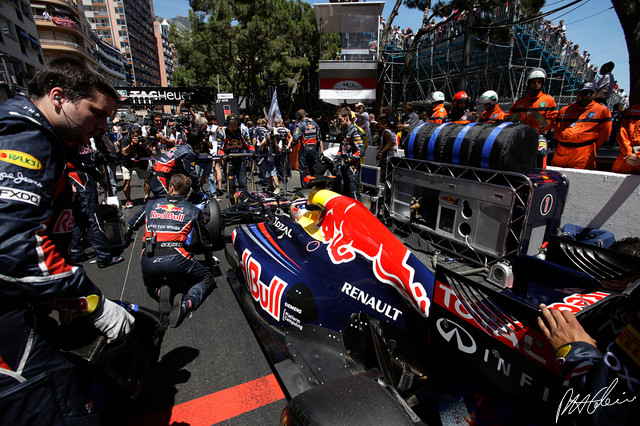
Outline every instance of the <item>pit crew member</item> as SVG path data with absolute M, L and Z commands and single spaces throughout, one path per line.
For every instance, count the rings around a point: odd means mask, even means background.
M 555 352 L 555 358 L 559 366 L 562 383 L 561 389 L 558 394 L 560 399 L 556 414 L 556 423 L 563 424 L 598 425 L 631 425 L 640 413 L 640 401 L 637 397 L 640 386 L 640 357 L 638 351 L 638 341 L 640 334 L 640 318 L 637 314 L 613 342 L 602 342 L 603 352 L 598 349 L 596 342 L 583 328 L 571 312 L 550 309 L 542 303 L 538 325 Z M 575 409 L 584 406 L 588 409 Z
M 274 123 L 276 127 L 278 135 L 277 137 L 278 141 L 277 142 L 280 155 L 276 155 L 275 162 L 279 180 L 285 180 L 285 174 L 288 179 L 291 175 L 291 172 L 288 157 L 291 149 L 292 137 L 291 133 L 287 127 L 285 127 L 283 120 L 280 118 L 275 118 Z
M 257 126 L 254 130 L 254 144 L 260 157 L 258 161 L 261 176 L 268 181 L 269 190 L 274 192 L 276 195 L 281 193 L 277 173 L 275 161 L 275 156 L 279 153 L 280 149 L 278 145 L 279 139 L 279 134 L 277 128 L 273 128 L 271 132 L 266 128 L 267 120 L 260 117 L 257 121 Z
M 70 248 L 70 252 L 74 262 L 80 263 L 91 258 L 85 254 L 84 242 L 86 238 L 92 247 L 96 256 L 98 267 L 104 268 L 121 262 L 125 259 L 112 253 L 107 237 L 103 229 L 102 220 L 98 203 L 98 196 L 97 181 L 105 181 L 104 177 L 97 169 L 97 150 L 94 143 L 94 139 L 101 139 L 102 135 L 91 139 L 89 144 L 80 146 L 70 150 L 68 165 L 68 175 L 75 195 L 73 203 L 74 226 L 72 242 Z
M 199 193 L 201 189 L 198 176 L 195 167 L 198 156 L 193 148 L 201 146 L 204 136 L 197 128 L 193 128 L 188 131 L 186 142 L 178 145 L 164 153 L 156 162 L 153 169 L 153 176 L 151 180 L 151 189 L 156 197 L 163 197 L 167 195 L 168 191 L 168 184 L 172 175 L 179 172 L 188 176 L 191 180 L 194 193 Z
M 339 156 L 340 178 L 342 182 L 342 188 L 343 194 L 360 201 L 361 198 L 359 190 L 360 167 L 360 159 L 364 157 L 364 146 L 363 135 L 359 128 L 352 123 L 351 116 L 352 112 L 347 108 L 342 108 L 338 114 L 338 119 L 341 127 Z
M 169 324 L 173 327 L 178 327 L 189 313 L 195 311 L 214 288 L 215 281 L 210 271 L 194 258 L 194 252 L 200 250 L 204 251 L 207 263 L 213 266 L 212 248 L 204 222 L 202 211 L 185 199 L 193 182 L 190 178 L 182 174 L 174 174 L 170 179 L 168 196 L 151 201 L 130 219 L 127 235 L 144 225 L 143 248 L 141 256 L 141 267 L 144 284 L 149 295 L 159 303 L 158 312 L 169 316 Z
M 218 154 L 225 157 L 226 171 L 226 177 L 229 190 L 228 194 L 235 194 L 236 190 L 236 179 L 240 190 L 246 190 L 247 179 L 246 168 L 247 159 L 243 156 L 230 156 L 230 154 L 241 154 L 245 151 L 255 153 L 255 149 L 240 129 L 240 122 L 237 116 L 232 113 L 227 116 L 227 126 L 218 129 L 217 140 L 219 149 Z
M 313 176 L 318 154 L 318 150 L 322 150 L 322 142 L 320 128 L 311 118 L 307 118 L 305 110 L 301 109 L 296 112 L 296 118 L 300 120 L 293 135 L 292 146 L 294 146 L 299 142 L 302 144 L 299 155 L 299 167 L 301 187 L 306 189 L 307 185 L 304 179 L 309 173 Z
M 114 111 L 118 95 L 105 79 L 78 60 L 65 57 L 51 60 L 39 70 L 29 83 L 30 98 L 19 96 L 0 105 L 0 242 L 0 376 L 0 393 L 4 402 L 0 411 L 0 424 L 66 424 L 70 422 L 95 422 L 85 377 L 52 345 L 51 324 L 56 321 L 48 315 L 52 309 L 58 310 L 62 317 L 69 318 L 81 316 L 106 335 L 109 342 L 124 336 L 132 329 L 134 319 L 125 309 L 106 299 L 81 267 L 71 264 L 68 250 L 73 227 L 71 186 L 65 174 L 69 147 L 88 143 L 89 138 L 108 130 L 107 119 Z

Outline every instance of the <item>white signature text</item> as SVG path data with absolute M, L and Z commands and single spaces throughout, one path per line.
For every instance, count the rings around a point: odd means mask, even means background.
M 610 399 L 609 394 L 614 390 L 619 378 L 615 378 L 609 386 L 601 389 L 592 396 L 588 394 L 583 397 L 579 394 L 574 395 L 573 389 L 569 388 L 565 393 L 559 405 L 556 415 L 556 424 L 560 415 L 567 414 L 572 414 L 575 412 L 581 413 L 584 411 L 589 414 L 593 414 L 599 407 L 604 407 L 616 405 L 620 405 L 625 403 L 632 402 L 636 399 L 636 395 L 629 399 Z

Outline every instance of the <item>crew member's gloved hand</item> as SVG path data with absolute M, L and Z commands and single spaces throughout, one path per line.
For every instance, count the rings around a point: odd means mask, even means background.
M 131 227 L 127 227 L 127 229 L 124 235 L 123 239 L 123 243 L 128 246 L 132 241 L 133 243 L 133 234 L 134 232 L 132 228 Z
M 118 339 L 127 335 L 132 329 L 135 321 L 134 317 L 121 306 L 105 298 L 101 309 L 86 318 L 93 323 L 93 325 L 107 337 L 107 343 L 110 343 Z

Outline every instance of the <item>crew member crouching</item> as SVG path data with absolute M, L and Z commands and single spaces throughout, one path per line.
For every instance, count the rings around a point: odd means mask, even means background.
M 172 327 L 178 327 L 187 315 L 198 308 L 215 287 L 215 281 L 209 269 L 194 259 L 194 252 L 204 250 L 207 264 L 213 266 L 215 259 L 212 254 L 212 246 L 204 223 L 202 211 L 186 200 L 192 182 L 190 178 L 181 174 L 176 174 L 171 177 L 168 196 L 148 202 L 144 208 L 131 218 L 128 231 L 129 235 L 144 224 L 145 228 L 141 265 L 143 280 L 149 295 L 159 303 L 158 312 L 169 316 L 169 322 Z M 174 305 L 174 297 L 178 297 L 178 303 Z

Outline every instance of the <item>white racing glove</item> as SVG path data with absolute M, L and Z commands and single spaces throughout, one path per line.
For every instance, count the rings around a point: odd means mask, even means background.
M 102 312 L 94 317 L 89 316 L 87 320 L 91 321 L 96 328 L 106 335 L 107 339 L 107 343 L 112 343 L 111 342 L 127 335 L 133 327 L 135 321 L 134 317 L 121 306 L 105 298 L 102 308 Z

